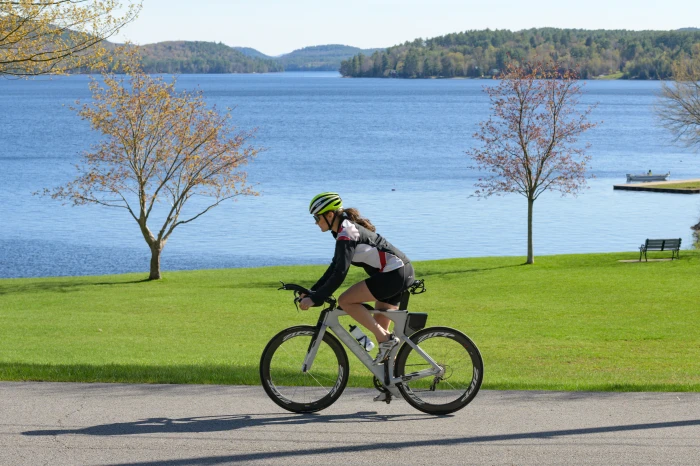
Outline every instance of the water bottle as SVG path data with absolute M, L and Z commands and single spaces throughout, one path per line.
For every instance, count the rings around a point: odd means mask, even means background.
M 349 325 L 350 333 L 366 351 L 370 351 L 374 348 L 374 344 L 358 327 L 354 325 Z

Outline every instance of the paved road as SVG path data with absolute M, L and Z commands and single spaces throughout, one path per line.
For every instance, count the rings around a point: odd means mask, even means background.
M 0 465 L 216 465 L 242 462 L 265 464 L 344 464 L 487 464 L 540 465 L 557 464 L 642 465 L 700 465 L 700 393 L 591 393 L 482 391 L 467 408 L 449 417 L 432 417 L 416 411 L 404 402 L 372 403 L 373 390 L 348 389 L 335 405 L 315 415 L 296 415 L 285 412 L 268 400 L 260 387 L 44 383 L 5 383 L 0 383 Z

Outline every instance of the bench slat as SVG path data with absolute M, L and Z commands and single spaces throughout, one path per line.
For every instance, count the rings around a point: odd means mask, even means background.
M 647 247 L 658 247 L 662 246 L 665 242 L 666 241 L 660 240 L 655 240 L 653 241 L 647 241 L 646 243 Z
M 652 240 L 648 238 L 645 243 L 645 249 L 656 249 L 660 248 L 671 249 L 679 248 L 681 243 L 681 239 L 656 239 Z

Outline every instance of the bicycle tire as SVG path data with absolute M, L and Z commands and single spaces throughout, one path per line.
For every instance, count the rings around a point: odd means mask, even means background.
M 411 380 L 398 384 L 398 388 L 404 399 L 413 407 L 425 413 L 439 415 L 450 414 L 463 408 L 471 402 L 477 394 L 483 381 L 483 360 L 477 347 L 470 338 L 460 331 L 446 327 L 429 327 L 415 333 L 409 338 L 415 343 L 439 365 L 444 369 L 442 375 Z M 410 346 L 404 343 L 398 352 L 395 365 L 395 375 L 399 377 L 431 367 L 429 363 Z
M 325 333 L 310 371 L 302 372 L 302 365 L 315 330 L 314 326 L 296 326 L 285 329 L 273 337 L 266 346 L 261 356 L 260 365 L 260 376 L 263 387 L 268 396 L 279 406 L 289 411 L 297 413 L 307 413 L 319 411 L 333 404 L 342 393 L 347 384 L 349 372 L 349 364 L 346 352 L 337 338 L 327 332 Z

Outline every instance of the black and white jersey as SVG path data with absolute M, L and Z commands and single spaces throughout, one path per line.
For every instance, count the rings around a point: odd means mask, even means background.
M 410 262 L 406 256 L 380 235 L 367 229 L 344 216 L 338 232 L 331 232 L 336 239 L 335 252 L 331 264 L 323 275 L 311 289 L 314 293 L 311 298 L 317 306 L 341 286 L 351 265 L 363 267 L 369 275 L 388 272 L 398 269 Z

